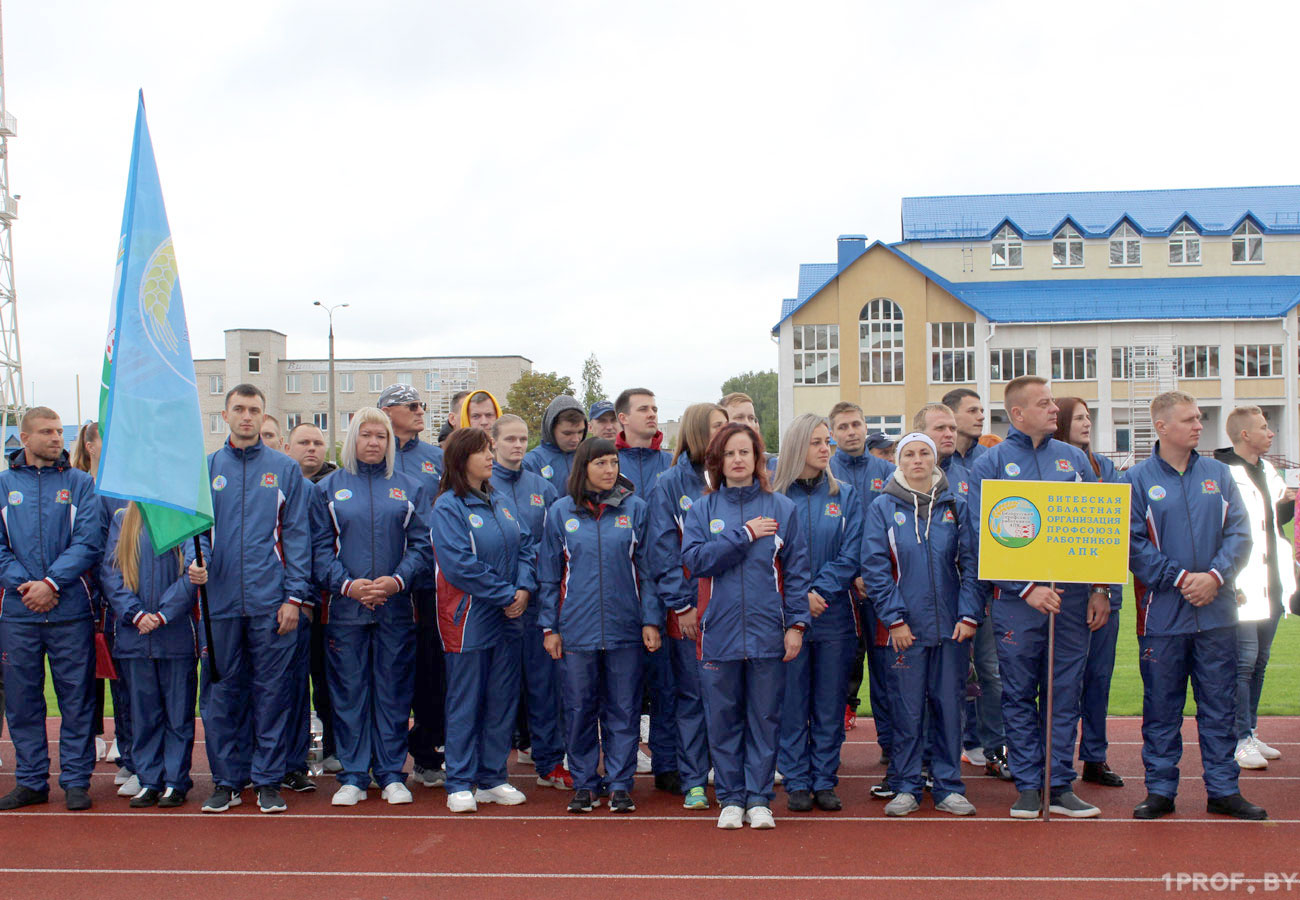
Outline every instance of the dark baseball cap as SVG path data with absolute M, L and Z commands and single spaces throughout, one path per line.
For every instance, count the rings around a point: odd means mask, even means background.
M 869 450 L 880 449 L 886 449 L 895 445 L 895 440 L 882 432 L 877 431 L 869 433 L 866 439 L 866 445 Z
M 401 406 L 421 402 L 420 395 L 413 386 L 402 384 L 394 384 L 385 388 L 381 393 L 377 404 L 380 409 L 395 406 Z
M 588 413 L 588 421 L 594 421 L 604 415 L 615 411 L 614 404 L 607 400 L 601 400 L 593 404 Z

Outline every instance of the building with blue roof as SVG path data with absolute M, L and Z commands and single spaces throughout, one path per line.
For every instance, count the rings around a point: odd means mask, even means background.
M 870 427 L 901 434 L 918 408 L 960 386 L 978 391 L 990 413 L 986 429 L 1005 432 L 1000 386 L 1023 373 L 1050 378 L 1055 396 L 1082 396 L 1093 411 L 1095 449 L 1144 452 L 1149 430 L 1142 411 L 1153 392 L 1176 387 L 1197 397 L 1207 421 L 1202 448 L 1226 444 L 1223 421 L 1235 405 L 1259 405 L 1279 433 L 1274 452 L 1297 456 L 1297 309 L 1300 299 L 1300 186 L 1265 187 L 913 197 L 902 200 L 902 240 L 889 245 L 854 234 L 839 237 L 836 262 L 800 265 L 796 297 L 783 300 L 773 333 L 780 343 L 780 396 L 782 427 L 803 411 L 825 414 L 834 403 L 847 399 L 863 406 Z

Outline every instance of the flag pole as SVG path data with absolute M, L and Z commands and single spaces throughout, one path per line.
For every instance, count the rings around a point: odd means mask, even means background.
M 209 677 L 211 682 L 216 683 L 220 681 L 221 677 L 216 658 L 206 584 L 199 585 L 200 611 L 204 626 L 204 631 L 208 657 Z M 201 567 L 205 565 L 203 554 L 201 549 L 199 536 L 195 535 L 193 539 L 197 565 Z
M 1047 658 L 1046 706 L 1044 723 L 1045 737 L 1044 775 L 1042 801 L 1043 821 L 1050 821 L 1050 803 L 1052 760 L 1052 748 L 1054 684 L 1054 647 L 1056 614 L 1049 612 Z M 1055 594 L 1056 586 L 1054 580 L 1051 584 L 1051 589 Z

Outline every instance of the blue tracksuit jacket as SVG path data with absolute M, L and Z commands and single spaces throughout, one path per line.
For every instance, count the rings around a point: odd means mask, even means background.
M 608 498 L 595 507 L 575 504 L 571 496 L 561 497 L 552 507 L 545 526 L 539 569 L 541 608 L 539 624 L 545 632 L 558 632 L 564 638 L 564 650 L 590 651 L 640 646 L 643 625 L 663 626 L 663 612 L 649 568 L 649 508 L 645 501 L 634 494 L 621 479 Z
M 1252 543 L 1248 514 L 1227 464 L 1192 451 L 1187 471 L 1180 474 L 1158 456 L 1158 442 L 1152 456 L 1125 472 L 1125 479 L 1132 486 L 1130 567 L 1135 577 L 1138 634 L 1164 635 L 1192 633 L 1237 624 L 1237 611 L 1233 586 L 1236 575 L 1249 556 Z M 1212 572 L 1221 584 L 1213 602 L 1201 608 L 1191 606 L 1177 589 L 1188 572 Z
M 312 555 L 308 488 L 298 463 L 283 453 L 267 448 L 260 440 L 248 448 L 236 448 L 228 441 L 208 458 L 214 514 L 214 530 L 201 538 L 209 574 L 208 589 L 209 609 L 213 620 L 275 613 L 281 603 L 312 604 L 315 598 L 310 586 Z M 192 558 L 192 545 L 186 558 Z
M 841 451 L 832 455 L 830 463 L 831 472 L 838 479 L 851 485 L 857 494 L 862 509 L 869 507 L 874 498 L 884 489 L 894 470 L 894 466 L 866 451 L 855 457 Z
M 675 613 L 681 613 L 697 606 L 698 580 L 691 576 L 682 564 L 681 543 L 686 517 L 693 505 L 708 490 L 702 473 L 696 469 L 687 455 L 683 454 L 673 466 L 661 476 L 650 498 L 650 529 L 649 538 L 652 570 L 656 576 L 659 596 L 666 609 Z M 670 636 L 681 637 L 671 633 L 676 629 L 675 617 L 669 616 L 668 621 Z
M 972 469 L 976 461 L 990 449 L 977 442 L 971 445 L 966 453 L 962 454 L 960 451 L 956 451 L 953 455 L 957 462 L 969 471 Z
M 939 461 L 939 466 L 948 480 L 949 488 L 953 494 L 964 498 L 970 493 L 970 471 L 960 462 L 955 453 Z
M 524 469 L 546 480 L 558 495 L 567 489 L 567 484 L 575 452 L 565 453 L 552 443 L 544 441 L 525 455 L 522 465 Z
M 741 488 L 725 487 L 696 501 L 686 518 L 681 557 L 685 566 L 701 580 L 699 658 L 705 662 L 784 658 L 784 630 L 791 627 L 808 628 L 811 618 L 808 606 L 809 577 L 808 544 L 790 498 L 762 490 L 757 484 Z M 777 534 L 755 540 L 744 523 L 759 515 L 775 518 L 778 524 Z
M 557 489 L 552 483 L 540 475 L 526 469 L 512 470 L 494 461 L 491 481 L 496 491 L 500 496 L 509 500 L 511 509 L 518 513 L 540 547 L 545 522 L 550 508 L 557 499 Z M 534 597 L 530 601 L 523 615 L 515 622 L 533 625 L 537 624 L 540 608 L 540 598 Z
M 414 479 L 422 485 L 429 504 L 422 512 L 427 522 L 431 513 L 431 506 L 438 494 L 441 475 L 443 471 L 443 449 L 414 437 L 398 445 L 394 463 L 394 470 Z M 411 588 L 432 590 L 434 586 L 434 572 L 430 567 L 418 576 Z
M 811 486 L 797 480 L 786 490 L 786 496 L 793 501 L 801 530 L 809 546 L 808 571 L 811 588 L 828 601 L 828 608 L 818 617 L 811 620 L 808 639 L 814 641 L 853 638 L 861 633 L 858 606 L 852 582 L 859 572 L 864 517 L 856 491 L 846 483 L 840 483 L 838 495 L 830 495 L 828 479 L 823 475 Z
M 91 594 L 86 575 L 98 566 L 104 547 L 103 508 L 90 475 L 70 466 L 66 452 L 56 464 L 39 468 L 27 464 L 23 447 L 9 454 L 9 468 L 0 474 L 0 575 L 0 615 L 15 622 L 50 623 L 93 618 Z M 58 595 L 58 603 L 46 613 L 36 613 L 24 606 L 18 588 L 22 583 L 43 579 Z
M 432 531 L 437 571 L 438 625 L 445 652 L 456 653 L 495 647 L 503 637 L 506 623 L 503 608 L 513 603 L 516 590 L 522 589 L 536 595 L 536 539 L 524 521 L 512 511 L 513 504 L 493 490 L 484 497 L 473 494 L 460 497 L 450 490 L 442 493 L 434 503 Z
M 115 615 L 113 655 L 118 658 L 191 659 L 197 658 L 198 644 L 194 616 L 198 593 L 183 570 L 175 551 L 156 554 L 150 541 L 147 528 L 142 528 L 138 538 L 139 570 L 138 590 L 132 591 L 126 586 L 115 559 L 125 513 L 124 508 L 115 513 L 110 528 L 108 542 L 100 569 L 101 584 Z M 147 613 L 158 613 L 165 623 L 148 634 L 141 634 L 137 627 L 140 618 Z
M 657 433 L 650 448 L 629 447 L 624 439 L 624 435 L 621 431 L 616 439 L 620 468 L 620 474 L 631 481 L 635 489 L 645 498 L 649 498 L 659 477 L 672 467 L 672 454 L 668 451 L 659 449 L 662 442 L 662 432 Z

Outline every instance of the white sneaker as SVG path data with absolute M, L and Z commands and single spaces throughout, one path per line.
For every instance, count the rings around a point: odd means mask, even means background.
M 335 774 L 342 771 L 342 766 L 336 755 L 332 755 L 324 758 L 322 762 L 322 770 L 325 772 Z
M 973 747 L 963 750 L 961 757 L 962 762 L 975 767 L 983 767 L 988 763 L 982 747 Z
M 769 807 L 752 807 L 744 812 L 744 820 L 750 824 L 752 829 L 771 829 L 775 827 L 774 815 Z
M 113 764 L 120 764 L 121 758 L 117 740 L 116 737 L 106 751 L 106 761 Z
M 774 784 L 779 785 L 783 783 L 784 779 L 783 775 L 778 769 L 774 773 Z
M 400 782 L 392 782 L 383 788 L 382 797 L 391 805 L 409 804 L 413 802 L 413 798 L 409 790 L 406 785 Z
M 526 796 L 520 791 L 508 783 L 503 783 L 489 789 L 479 789 L 474 795 L 474 800 L 478 803 L 495 803 L 503 805 L 518 805 L 526 802 Z
M 649 743 L 650 723 L 650 715 L 642 714 L 639 719 L 639 741 L 642 743 Z
M 331 805 L 336 806 L 353 806 L 367 799 L 367 791 L 354 785 L 346 784 L 337 789 L 331 800 Z
M 477 806 L 474 793 L 467 790 L 450 793 L 447 798 L 447 806 L 450 811 L 454 813 L 476 812 Z
M 920 808 L 915 796 L 910 793 L 899 793 L 885 805 L 884 811 L 887 816 L 898 817 L 906 816 Z
M 445 772 L 442 768 L 428 769 L 417 766 L 413 766 L 412 777 L 416 783 L 430 788 L 440 786 L 445 783 Z
M 1268 745 L 1259 739 L 1256 732 L 1253 729 L 1251 735 L 1255 743 L 1255 745 L 1261 756 L 1267 760 L 1273 760 L 1280 759 L 1282 755 L 1280 751 Z
M 132 777 L 132 773 L 124 767 L 120 767 L 114 776 L 114 784 L 119 786 L 124 784 Z
M 711 767 L 708 771 L 707 778 L 707 782 L 709 785 L 713 785 L 715 780 L 714 769 Z
M 1252 736 L 1239 740 L 1235 753 L 1235 758 L 1240 768 L 1258 770 L 1268 768 L 1268 762 L 1260 752 Z
M 120 786 L 117 791 L 118 796 L 125 797 L 133 797 L 141 791 L 141 786 L 137 775 L 131 774 L 127 781 Z
M 522 765 L 529 765 L 533 763 L 533 758 L 531 752 L 531 748 L 519 748 L 517 751 L 517 762 Z
M 976 808 L 965 796 L 955 793 L 951 793 L 935 805 L 936 810 L 959 816 L 970 816 L 976 814 Z
M 742 829 L 745 815 L 745 811 L 741 806 L 724 806 L 718 818 L 717 826 L 719 829 L 730 830 Z
M 652 761 L 650 756 L 644 752 L 638 749 L 637 753 L 636 774 L 646 774 L 652 772 Z
M 95 740 L 96 762 L 103 761 L 107 754 L 107 744 L 102 738 L 96 735 Z

